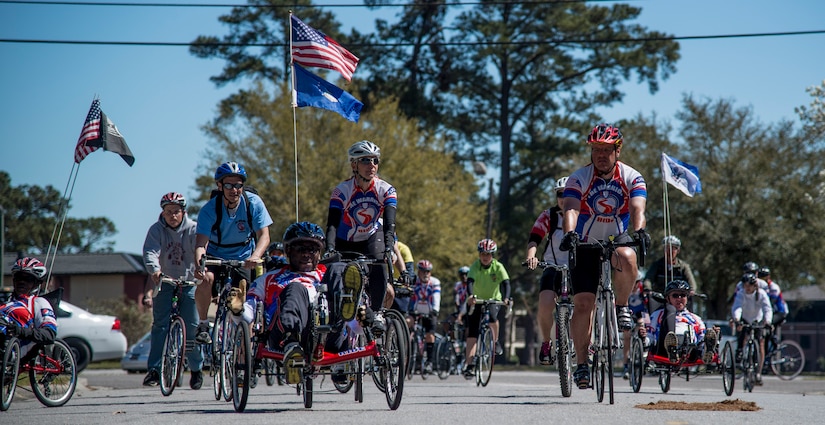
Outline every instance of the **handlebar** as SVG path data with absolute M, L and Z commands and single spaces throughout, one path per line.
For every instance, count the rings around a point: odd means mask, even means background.
M 615 236 L 611 236 L 605 241 L 598 240 L 594 242 L 578 242 L 577 247 L 584 249 L 600 250 L 605 253 L 608 253 L 616 250 L 616 248 L 625 247 L 638 247 L 642 248 L 637 252 L 637 261 L 639 265 L 643 267 L 645 263 L 646 252 L 647 248 L 643 242 L 644 241 L 632 239 L 632 240 L 625 242 L 616 242 Z M 570 259 L 569 261 L 571 269 L 575 268 L 575 249 L 570 251 Z
M 544 261 L 540 261 L 537 263 L 537 267 L 544 268 L 542 269 L 551 268 L 560 271 L 568 270 L 569 269 L 568 265 L 559 265 L 551 263 Z M 521 263 L 521 265 L 526 267 L 527 266 L 527 262 L 526 261 Z
M 161 273 L 161 280 L 160 278 L 161 283 L 166 283 L 175 286 L 198 286 L 203 281 L 199 280 L 189 281 L 177 278 L 172 277 Z

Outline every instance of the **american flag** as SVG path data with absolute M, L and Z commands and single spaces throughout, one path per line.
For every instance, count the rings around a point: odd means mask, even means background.
M 87 146 L 87 142 L 93 140 L 100 138 L 101 114 L 100 103 L 99 99 L 95 99 L 92 103 L 76 146 L 75 153 L 75 162 L 79 163 L 88 155 L 99 148 Z
M 292 54 L 294 62 L 304 66 L 325 68 L 340 72 L 346 80 L 351 81 L 352 75 L 358 63 L 359 59 L 332 39 L 321 32 L 307 25 L 293 15 L 291 19 L 292 31 Z

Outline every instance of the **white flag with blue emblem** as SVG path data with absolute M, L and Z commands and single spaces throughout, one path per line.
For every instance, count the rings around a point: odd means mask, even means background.
M 695 193 L 701 193 L 701 184 L 697 167 L 670 157 L 662 152 L 661 166 L 663 179 L 681 191 L 689 197 L 693 197 Z

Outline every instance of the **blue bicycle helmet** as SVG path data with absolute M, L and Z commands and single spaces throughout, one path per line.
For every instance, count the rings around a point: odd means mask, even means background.
M 325 232 L 316 224 L 304 221 L 306 222 L 297 222 L 290 225 L 286 230 L 283 236 L 283 242 L 286 249 L 288 249 L 293 242 L 306 241 L 312 242 L 318 245 L 320 249 L 324 249 L 325 245 Z
M 247 174 L 243 166 L 236 162 L 227 162 L 220 165 L 217 169 L 214 176 L 216 182 L 222 181 L 226 177 L 233 176 L 237 176 L 241 178 L 244 183 L 247 179 Z

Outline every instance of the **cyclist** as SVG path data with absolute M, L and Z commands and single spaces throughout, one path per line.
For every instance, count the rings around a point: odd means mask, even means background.
M 536 268 L 539 261 L 536 254 L 539 245 L 547 236 L 547 242 L 544 249 L 543 256 L 545 262 L 557 265 L 567 265 L 569 258 L 568 253 L 563 253 L 558 249 L 560 241 L 564 234 L 561 229 L 562 215 L 562 196 L 568 177 L 564 176 L 558 179 L 555 184 L 555 190 L 557 205 L 543 211 L 536 220 L 529 236 L 526 259 L 527 267 L 531 270 Z M 539 355 L 539 363 L 543 365 L 549 365 L 553 363 L 552 341 L 554 325 L 555 298 L 561 287 L 562 273 L 554 268 L 545 268 L 540 280 L 540 286 L 538 310 L 538 321 L 543 340 Z
M 200 263 L 202 257 L 206 254 L 226 260 L 245 260 L 245 267 L 240 270 L 232 269 L 230 273 L 234 288 L 227 301 L 231 304 L 230 308 L 237 313 L 242 309 L 243 299 L 247 284 L 251 279 L 251 269 L 257 266 L 270 242 L 269 227 L 273 222 L 261 198 L 254 193 L 245 189 L 247 174 L 243 166 L 235 162 L 226 162 L 217 167 L 214 177 L 217 187 L 213 197 L 201 208 L 198 218 L 195 258 L 196 264 Z M 219 295 L 219 289 L 214 286 L 214 269 L 210 266 L 203 276 L 198 268 L 195 277 L 204 281 L 196 290 L 196 299 L 200 319 L 196 341 L 205 344 L 211 344 L 207 314 L 211 300 Z
M 744 273 L 740 281 L 744 289 L 737 292 L 734 298 L 731 315 L 737 329 L 737 338 L 736 363 L 742 362 L 742 347 L 744 343 L 745 333 L 741 332 L 743 321 L 753 325 L 766 325 L 772 322 L 773 312 L 769 297 L 766 291 L 759 287 L 756 275 L 752 273 Z M 765 346 L 762 332 L 754 331 L 754 336 L 759 347 L 759 365 L 763 365 L 765 357 Z M 761 367 L 757 367 L 756 384 L 762 385 Z
M 21 353 L 24 357 L 36 344 L 47 344 L 53 342 L 57 333 L 57 323 L 55 314 L 49 301 L 36 295 L 45 278 L 47 273 L 45 265 L 35 257 L 26 257 L 17 260 L 12 267 L 13 292 L 5 304 L 0 305 L 0 319 L 5 327 L 5 332 L 0 332 L 0 338 L 5 338 L 4 334 L 10 337 L 19 338 Z M 21 364 L 28 361 L 24 359 L 20 359 Z
M 638 323 L 648 325 L 650 322 L 650 316 L 648 308 L 649 299 L 646 296 L 643 284 L 643 277 L 640 270 L 635 283 L 628 300 L 628 304 L 633 313 L 634 320 Z M 623 371 L 623 379 L 629 380 L 629 352 L 631 345 L 632 330 L 623 332 L 623 356 L 624 360 Z
M 151 347 L 148 359 L 148 372 L 143 382 L 145 386 L 158 386 L 164 341 L 168 330 L 174 287 L 168 284 L 161 284 L 161 274 L 190 281 L 193 277 L 196 266 L 194 257 L 197 223 L 186 214 L 186 199 L 181 193 L 169 192 L 160 199 L 161 213 L 157 221 L 148 229 L 143 248 L 143 258 L 145 268 L 154 284 L 146 291 L 142 304 L 153 309 L 153 323 L 151 331 Z M 180 314 L 186 324 L 186 340 L 194 340 L 198 321 L 198 313 L 195 301 L 195 287 L 188 286 L 183 288 L 179 303 Z M 190 387 L 195 390 L 200 389 L 203 383 L 202 369 L 203 359 L 202 350 L 190 350 L 188 354 L 188 364 L 191 372 Z
M 409 285 L 414 284 L 416 277 L 413 267 L 414 260 L 410 248 L 405 244 L 397 240 L 397 234 L 393 249 L 393 272 L 395 278 L 403 278 L 404 282 Z M 409 305 L 409 296 L 394 296 L 391 307 L 400 312 L 407 312 Z M 385 300 L 385 306 L 387 305 Z
M 687 307 L 687 301 L 691 288 L 689 283 L 684 280 L 671 280 L 665 287 L 665 305 L 651 314 L 649 326 L 640 328 L 639 332 L 645 341 L 645 346 L 649 347 L 653 346 L 653 352 L 661 356 L 670 358 L 671 362 L 677 362 L 675 348 L 681 343 L 696 344 L 696 348 L 687 353 L 689 361 L 694 361 L 701 356 L 704 363 L 710 363 L 717 346 L 719 332 L 718 328 L 707 329 L 702 319 L 697 315 L 689 311 Z M 685 336 L 690 340 L 684 341 Z
M 508 306 L 511 301 L 509 274 L 502 263 L 492 257 L 497 250 L 497 243 L 491 239 L 482 239 L 478 244 L 479 259 L 472 263 L 468 275 L 467 308 L 474 306 L 477 297 L 483 300 L 492 300 L 504 301 Z M 474 310 L 467 318 L 465 355 L 468 363 L 464 371 L 465 378 L 473 378 L 475 371 L 475 365 L 472 360 L 475 354 L 482 312 L 480 308 Z M 499 305 L 489 305 L 490 314 L 489 325 L 493 336 L 497 355 L 501 355 L 503 351 L 498 339 L 498 332 L 499 326 L 498 321 Z
M 459 280 L 455 283 L 454 288 L 456 311 L 456 321 L 459 323 L 463 323 L 463 317 L 466 315 L 467 311 L 466 301 L 468 296 L 468 276 L 470 268 L 466 266 L 463 266 L 458 269 Z
M 645 246 L 649 245 L 649 236 L 645 231 L 646 182 L 639 172 L 618 160 L 622 149 L 623 137 L 619 128 L 607 123 L 595 126 L 586 141 L 591 147 L 591 163 L 573 173 L 568 179 L 564 192 L 564 212 L 563 227 L 565 234 L 560 244 L 560 249 L 566 251 L 576 248 L 579 241 L 607 240 L 611 236 L 616 237 L 616 242 L 628 242 L 631 237 L 642 242 Z M 588 388 L 590 381 L 590 371 L 587 363 L 593 312 L 601 269 L 599 253 L 594 250 L 577 250 L 577 263 L 571 274 L 576 314 L 571 318 L 571 331 L 574 342 L 578 366 L 574 374 L 574 380 L 580 389 Z M 629 247 L 619 247 L 611 260 L 618 326 L 622 330 L 629 330 L 633 324 L 632 312 L 627 305 L 629 296 L 637 275 L 636 251 Z
M 279 241 L 276 241 L 271 243 L 266 252 L 267 258 L 265 265 L 266 271 L 276 268 L 280 268 L 288 263 L 284 253 L 284 247 L 283 243 Z
M 327 282 L 324 278 L 327 269 L 323 264 L 319 264 L 321 253 L 325 246 L 325 234 L 321 227 L 311 222 L 299 222 L 289 225 L 283 236 L 285 253 L 288 259 L 288 264 L 280 268 L 271 270 L 256 279 L 252 284 L 246 296 L 242 314 L 243 319 L 250 324 L 254 319 L 257 301 L 263 302 L 265 327 L 268 331 L 267 345 L 272 349 L 283 350 L 287 383 L 294 384 L 300 382 L 300 371 L 310 347 L 306 345 L 310 340 L 310 305 L 316 303 L 318 299 L 317 287 L 323 283 L 328 285 L 328 300 L 336 299 L 335 293 L 341 294 L 342 288 L 341 280 Z M 327 336 L 325 348 L 330 351 L 340 352 L 347 348 L 347 339 L 343 329 L 344 321 L 339 319 L 337 306 L 330 305 L 330 315 L 334 330 Z
M 378 177 L 378 170 L 381 157 L 380 147 L 369 141 L 363 140 L 353 144 L 348 150 L 348 157 L 352 171 L 352 176 L 334 188 L 331 195 L 327 222 L 326 243 L 326 252 L 341 251 L 358 252 L 374 259 L 382 259 L 386 250 L 392 251 L 395 240 L 395 221 L 397 204 L 396 189 L 389 183 Z M 392 304 L 392 287 L 388 288 L 389 277 L 386 267 L 373 266 L 369 271 L 369 293 L 370 305 L 359 309 L 358 318 L 362 325 L 371 326 L 377 331 L 383 331 L 383 317 L 376 313 L 383 307 L 385 295 Z
M 759 267 L 755 262 L 749 261 L 744 264 L 742 268 L 744 274 L 750 273 L 756 276 L 756 279 L 758 287 L 768 293 L 771 291 L 767 282 L 761 278 L 758 277 L 758 273 Z M 735 286 L 734 291 L 730 296 L 728 300 L 728 304 L 732 302 L 738 293 L 742 291 L 744 286 L 743 282 L 740 278 L 734 285 Z
M 645 274 L 644 289 L 663 293 L 667 282 L 674 280 L 682 280 L 687 281 L 690 285 L 690 295 L 693 296 L 697 291 L 697 284 L 689 264 L 682 259 L 677 257 L 681 250 L 682 245 L 680 239 L 672 234 L 663 238 L 662 243 L 664 252 L 664 256 L 656 261 L 650 266 Z M 649 312 L 652 312 L 659 308 L 660 304 L 655 300 L 651 300 Z
M 425 259 L 417 262 L 418 275 L 413 287 L 413 291 L 410 300 L 409 310 L 422 315 L 421 320 L 421 324 L 425 332 L 425 336 L 424 340 L 427 354 L 427 360 L 424 366 L 427 373 L 432 373 L 432 360 L 434 356 L 433 352 L 435 340 L 434 330 L 440 308 L 441 294 L 441 284 L 440 280 L 432 275 L 433 266 L 431 262 Z
M 771 279 L 771 272 L 769 268 L 765 266 L 763 266 L 758 269 L 757 277 L 764 280 L 768 286 L 768 295 L 771 301 L 773 316 L 771 323 L 771 332 L 778 333 L 779 327 L 786 319 L 788 312 L 788 306 L 782 295 L 780 286 Z

